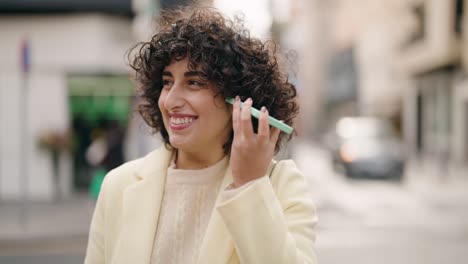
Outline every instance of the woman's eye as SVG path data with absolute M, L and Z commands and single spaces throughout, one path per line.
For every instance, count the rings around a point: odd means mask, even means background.
M 172 85 L 172 81 L 168 80 L 164 80 L 162 81 L 163 85 L 163 88 L 170 88 Z
M 197 80 L 189 80 L 189 85 L 193 86 L 202 87 L 206 84 L 205 83 Z

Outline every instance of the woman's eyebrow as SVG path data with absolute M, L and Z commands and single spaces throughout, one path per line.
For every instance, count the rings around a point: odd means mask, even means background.
M 185 72 L 184 75 L 186 77 L 195 77 L 203 75 L 200 73 L 202 72 L 196 71 L 187 71 L 189 72 Z

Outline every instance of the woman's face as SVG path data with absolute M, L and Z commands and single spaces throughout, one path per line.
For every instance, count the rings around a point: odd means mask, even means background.
M 175 61 L 164 69 L 163 74 L 163 88 L 158 103 L 163 119 L 165 127 L 168 132 L 170 143 L 172 146 L 182 151 L 187 151 L 196 152 L 201 150 L 208 151 L 222 147 L 227 141 L 232 130 L 231 113 L 221 95 L 215 97 L 215 93 L 214 85 L 210 82 L 205 81 L 200 78 L 199 72 L 188 70 L 188 59 L 179 61 Z

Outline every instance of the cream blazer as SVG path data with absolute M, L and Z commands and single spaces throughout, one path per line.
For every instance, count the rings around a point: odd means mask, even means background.
M 265 176 L 226 201 L 217 200 L 200 249 L 198 261 L 193 262 L 199 264 L 222 264 L 226 263 L 267 264 L 317 263 L 314 248 L 314 228 L 317 218 L 304 177 L 296 167 L 293 161 L 280 161 L 274 168 L 271 177 Z M 91 224 L 85 262 L 87 264 L 105 263 L 124 264 L 150 264 L 153 245 L 164 188 L 166 172 L 173 154 L 163 146 L 142 158 L 128 162 L 108 173 L 103 183 Z M 233 181 L 229 165 L 222 182 L 222 188 L 226 187 Z M 273 160 L 270 169 L 275 162 Z

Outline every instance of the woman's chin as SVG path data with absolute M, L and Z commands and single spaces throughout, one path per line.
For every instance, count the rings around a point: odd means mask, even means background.
M 187 140 L 180 139 L 176 137 L 170 137 L 169 141 L 170 141 L 171 146 L 172 146 L 177 149 L 183 150 L 188 148 L 190 144 L 187 141 Z

